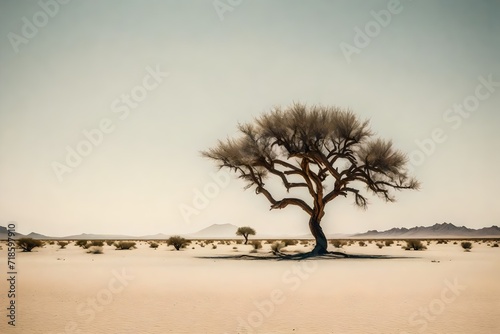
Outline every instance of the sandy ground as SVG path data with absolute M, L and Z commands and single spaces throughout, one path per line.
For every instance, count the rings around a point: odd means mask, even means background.
M 378 249 L 374 243 L 362 248 L 358 245 L 344 246 L 346 252 L 406 256 L 398 259 L 358 259 L 283 261 L 259 261 L 198 258 L 207 255 L 247 254 L 252 246 L 238 245 L 218 245 L 217 249 L 195 245 L 181 251 L 175 251 L 163 244 L 155 251 L 143 241 L 137 249 L 118 251 L 107 245 L 101 255 L 88 254 L 81 248 L 71 245 L 64 250 L 53 244 L 29 253 L 18 252 L 16 258 L 17 271 L 16 294 L 16 327 L 8 326 L 7 321 L 6 246 L 2 241 L 0 264 L 3 274 L 1 289 L 2 307 L 1 333 L 93 333 L 358 333 L 500 333 L 500 249 L 475 243 L 471 252 L 464 252 L 459 245 L 432 243 L 426 251 L 406 251 L 395 245 Z M 303 245 L 287 247 L 291 250 L 308 250 Z M 269 251 L 268 244 L 260 252 Z

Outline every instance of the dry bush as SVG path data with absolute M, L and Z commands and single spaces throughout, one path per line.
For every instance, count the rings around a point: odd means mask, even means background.
M 177 235 L 178 236 L 174 236 L 170 237 L 167 241 L 167 245 L 169 246 L 173 245 L 176 250 L 181 250 L 179 249 L 184 248 L 191 243 L 190 242 L 190 241 Z
M 376 246 L 380 249 L 384 247 L 384 244 L 382 243 L 378 243 L 377 241 Z
M 103 254 L 103 247 L 101 246 L 90 246 L 87 251 L 87 253 L 94 254 Z
M 150 242 L 149 245 L 149 247 L 154 249 L 156 250 L 159 246 L 159 244 L 155 242 Z
M 283 248 L 285 247 L 285 243 L 284 242 L 276 241 L 271 245 L 271 249 L 274 254 L 279 253 L 280 253 Z
M 108 246 L 112 246 L 113 245 L 115 241 L 113 240 L 106 240 L 105 242 Z
M 402 248 L 404 248 L 406 250 L 424 250 L 428 248 L 419 240 L 417 239 L 411 239 L 406 241 L 406 246 Z
M 62 241 L 58 241 L 57 243 L 59 247 L 60 245 L 60 249 L 65 249 L 65 248 L 69 243 L 70 242 Z
M 336 248 L 342 248 L 343 246 L 347 245 L 347 242 L 343 240 L 331 240 L 331 244 Z
M 284 245 L 285 243 L 285 247 L 288 246 L 292 246 L 297 245 L 298 241 L 293 239 L 286 239 L 284 240 L 283 241 Z
M 465 242 L 461 242 L 461 246 L 464 250 L 468 252 L 470 251 L 472 247 L 472 243 L 468 241 L 463 241 Z
M 491 247 L 499 247 L 499 244 L 498 243 L 494 243 Z
M 215 243 L 213 244 L 212 245 L 212 249 L 217 249 L 217 245 Z
M 262 242 L 259 240 L 253 240 L 251 243 L 251 244 L 255 250 L 263 248 L 262 247 Z
M 90 247 L 90 243 L 86 240 L 77 240 L 75 243 L 75 245 L 81 247 L 85 249 L 88 249 Z
M 30 252 L 35 248 L 39 247 L 40 248 L 44 246 L 44 245 L 43 241 L 31 238 L 21 238 L 16 241 L 18 247 L 19 247 L 24 250 L 22 251 L 25 252 Z
M 118 241 L 114 243 L 114 245 L 117 250 L 127 250 L 131 249 L 136 248 L 136 242 L 130 241 Z
M 393 240 L 385 240 L 385 246 L 389 247 L 395 242 Z
M 358 244 L 360 244 L 358 245 L 362 247 L 367 246 L 365 242 L 363 241 L 359 241 Z
M 102 247 L 104 246 L 104 242 L 101 240 L 92 240 L 90 244 L 90 246 Z

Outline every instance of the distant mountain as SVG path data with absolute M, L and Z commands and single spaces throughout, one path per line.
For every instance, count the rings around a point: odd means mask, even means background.
M 371 230 L 367 232 L 353 235 L 343 234 L 328 234 L 327 239 L 368 238 L 397 238 L 401 239 L 408 238 L 465 238 L 500 237 L 500 228 L 496 226 L 487 227 L 479 229 L 473 229 L 462 226 L 458 227 L 450 223 L 442 223 L 427 227 L 421 226 L 410 228 L 394 228 L 384 231 Z M 137 236 L 106 234 L 85 234 L 73 235 L 62 237 L 52 237 L 33 232 L 25 236 L 25 235 L 16 232 L 16 238 L 27 237 L 37 239 L 82 240 L 136 240 L 141 239 L 146 240 L 163 239 L 167 239 L 171 236 L 161 233 L 151 235 L 141 236 Z M 235 235 L 238 226 L 231 224 L 214 224 L 197 232 L 189 234 L 183 234 L 182 236 L 189 239 L 234 239 L 239 237 Z M 280 235 L 260 234 L 257 230 L 257 235 L 251 238 L 260 239 L 274 239 L 278 238 L 297 239 L 313 239 L 312 235 L 308 234 L 298 235 Z M 0 225 L 0 240 L 7 240 L 7 229 Z
M 448 238 L 455 237 L 459 238 L 470 237 L 500 237 L 500 228 L 496 226 L 487 227 L 479 229 L 471 229 L 464 226 L 459 227 L 447 222 L 441 224 L 437 224 L 427 227 L 421 226 L 410 228 L 393 228 L 389 230 L 383 231 L 372 230 L 364 233 L 352 235 L 353 238 L 432 238 L 437 237 Z
M 171 236 L 161 233 L 157 233 L 159 234 L 152 235 L 148 235 L 139 237 L 138 239 L 143 240 L 160 240 L 167 239 Z
M 232 224 L 214 224 L 197 232 L 190 234 L 183 235 L 188 238 L 221 238 L 225 239 L 232 238 L 237 238 L 236 232 L 239 227 Z
M 8 236 L 8 231 L 6 227 L 0 226 L 0 240 L 7 240 Z M 16 232 L 16 238 L 24 237 L 24 235 Z
M 121 235 L 103 234 L 93 234 L 81 233 L 83 234 L 67 236 L 58 238 L 56 239 L 71 240 L 130 240 L 139 239 L 138 237 L 134 236 Z
M 25 236 L 28 238 L 39 239 L 46 239 L 44 240 L 51 239 L 58 239 L 56 238 L 47 236 L 34 232 L 32 232 Z

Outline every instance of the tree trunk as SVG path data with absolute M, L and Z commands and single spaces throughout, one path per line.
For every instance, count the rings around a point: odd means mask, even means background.
M 248 241 L 248 235 L 243 235 L 245 239 L 245 240 L 244 244 L 246 245 Z
M 327 253 L 328 242 L 326 237 L 320 225 L 320 221 L 321 220 L 316 217 L 312 216 L 309 221 L 309 224 L 310 230 L 316 241 L 316 244 L 312 252 L 315 255 L 321 255 Z

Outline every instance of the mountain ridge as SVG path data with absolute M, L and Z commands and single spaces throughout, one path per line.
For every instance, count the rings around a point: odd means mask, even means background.
M 370 230 L 364 233 L 350 234 L 327 234 L 327 239 L 334 239 L 351 238 L 356 239 L 369 238 L 461 238 L 500 237 L 500 227 L 494 225 L 477 229 L 474 229 L 463 226 L 457 226 L 451 223 L 437 223 L 431 226 L 416 226 L 411 228 L 401 227 L 395 227 L 384 231 Z M 53 237 L 34 232 L 25 235 L 16 232 L 16 238 L 23 237 L 30 237 L 35 239 L 58 240 L 79 240 L 83 239 L 90 240 L 142 240 L 167 239 L 173 234 L 168 234 L 160 233 L 152 235 L 136 236 L 113 234 L 91 234 L 85 233 L 60 237 Z M 190 239 L 232 239 L 239 238 L 235 235 L 238 226 L 228 223 L 223 224 L 213 224 L 196 232 L 181 234 L 181 236 Z M 279 235 L 261 234 L 257 232 L 255 239 L 275 239 L 279 238 L 298 239 L 313 239 L 312 235 L 306 234 L 289 235 L 283 234 Z M 7 240 L 7 229 L 0 225 L 0 240 Z

